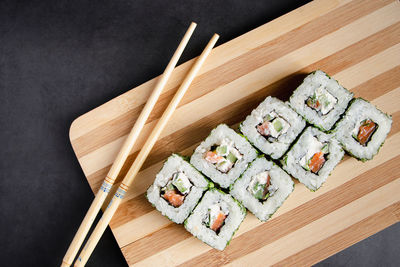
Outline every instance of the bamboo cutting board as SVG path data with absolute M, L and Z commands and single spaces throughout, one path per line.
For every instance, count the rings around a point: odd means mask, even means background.
M 391 0 L 354 1 L 346 0 L 320 0 L 306 5 L 214 49 L 209 58 L 160 137 L 110 225 L 128 264 L 164 266 L 179 265 L 220 265 L 225 264 L 239 266 L 313 264 L 399 221 L 400 215 L 400 92 L 400 2 Z M 307 73 L 321 68 L 358 96 L 368 99 L 382 110 L 393 116 L 393 126 L 386 142 L 377 156 L 369 162 L 362 163 L 348 156 L 338 165 L 321 189 L 313 193 L 297 182 L 294 191 L 270 221 L 262 223 L 249 213 L 228 247 L 222 252 L 216 251 L 190 235 L 181 225 L 174 224 L 165 218 L 146 201 L 143 193 L 153 181 L 164 160 L 174 151 L 189 155 L 200 141 L 204 139 L 215 126 L 223 122 L 235 127 L 267 96 L 271 95 L 285 100 L 300 83 Z M 70 130 L 70 137 L 73 148 L 92 189 L 96 192 L 155 84 L 153 79 L 89 112 L 74 121 Z M 140 148 L 192 64 L 192 60 L 177 68 L 149 119 L 117 182 L 117 187 Z

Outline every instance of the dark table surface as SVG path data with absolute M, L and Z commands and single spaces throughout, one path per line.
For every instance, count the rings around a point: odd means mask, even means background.
M 0 240 L 1 266 L 56 266 L 60 264 L 65 252 L 89 206 L 94 198 L 72 150 L 68 136 L 69 126 L 76 117 L 154 77 L 162 72 L 182 35 L 191 21 L 197 21 L 198 26 L 180 62 L 184 62 L 198 55 L 213 32 L 221 34 L 219 44 L 226 42 L 306 3 L 307 1 L 286 0 L 274 1 L 193 1 L 133 0 L 129 1 L 0 1 L 0 170 Z M 400 225 L 397 224 L 323 261 L 318 265 L 347 266 L 399 266 L 399 253 Z M 125 260 L 108 228 L 87 266 L 126 266 Z

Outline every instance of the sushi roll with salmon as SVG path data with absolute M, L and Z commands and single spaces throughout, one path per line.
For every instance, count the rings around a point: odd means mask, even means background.
M 334 131 L 337 138 L 347 152 L 360 160 L 364 161 L 372 159 L 375 154 L 377 154 L 380 148 L 384 142 L 391 128 L 392 122 L 391 116 L 387 115 L 365 100 L 358 98 L 351 102 L 351 104 L 344 116 L 338 123 Z
M 200 171 L 214 182 L 218 184 L 223 188 L 228 188 L 244 171 L 247 167 L 249 163 L 253 161 L 257 156 L 257 152 L 246 139 L 224 124 L 222 124 L 211 131 L 210 135 L 195 149 L 194 153 L 191 157 L 190 162 L 194 167 Z
M 340 116 L 344 113 L 349 103 L 353 97 L 353 94 L 343 87 L 335 80 L 322 71 L 317 70 L 306 77 L 301 85 L 295 90 L 290 98 L 290 106 L 308 122 L 323 131 L 329 131 L 335 123 L 339 120 Z
M 283 169 L 297 179 L 312 191 L 319 189 L 336 166 L 344 156 L 344 152 L 339 143 L 333 136 L 310 126 L 303 133 L 298 140 L 283 158 L 281 161 Z
M 292 143 L 305 127 L 305 121 L 293 110 L 286 104 L 278 99 L 273 97 L 267 97 L 241 124 L 239 128 L 241 132 L 245 135 L 252 144 L 262 152 L 274 159 L 278 159 L 286 152 L 290 145 Z
M 261 221 L 267 221 L 283 203 L 294 189 L 294 184 L 290 176 L 273 162 L 267 160 L 263 157 L 258 157 L 243 174 L 230 188 L 230 194 L 239 201 Z
M 207 180 L 204 176 L 180 156 L 176 154 L 172 154 L 167 160 L 160 171 L 156 176 L 154 183 L 148 188 L 146 196 L 149 202 L 158 210 L 172 221 L 179 224 L 183 222 L 189 215 L 199 201 L 203 194 L 208 188 L 213 187 L 213 184 Z
M 184 225 L 187 231 L 205 243 L 218 250 L 223 250 L 229 243 L 237 229 L 238 229 L 246 214 L 246 209 L 237 201 L 228 194 L 216 189 L 211 189 L 206 192 L 203 198 L 185 222 Z

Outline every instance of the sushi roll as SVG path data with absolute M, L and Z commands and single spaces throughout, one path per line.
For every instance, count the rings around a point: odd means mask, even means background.
M 283 158 L 281 162 L 284 170 L 285 170 L 311 190 L 314 191 L 320 188 L 335 167 L 344 156 L 344 152 L 339 143 L 339 142 L 330 135 L 310 126 L 303 133 L 298 140 Z
M 167 160 L 160 171 L 156 176 L 154 183 L 148 188 L 146 196 L 149 202 L 158 210 L 172 221 L 179 224 L 187 218 L 202 196 L 204 191 L 213 186 L 206 178 L 185 160 L 180 156 L 176 154 L 172 154 Z
M 240 130 L 248 139 L 252 144 L 262 152 L 274 159 L 278 159 L 286 152 L 290 145 L 305 127 L 305 121 L 293 110 L 286 104 L 278 99 L 273 97 L 267 97 L 240 125 Z
M 231 187 L 230 194 L 239 201 L 261 221 L 267 221 L 283 203 L 294 189 L 294 184 L 290 176 L 273 162 L 267 160 L 263 157 L 258 157 L 243 174 Z
M 378 153 L 378 151 L 384 142 L 391 128 L 392 122 L 392 117 L 384 113 L 368 102 L 360 98 L 356 98 L 351 104 L 344 116 L 338 123 L 334 131 L 337 138 L 347 152 L 360 160 L 364 161 L 372 159 L 374 155 Z
M 345 111 L 349 103 L 353 97 L 353 94 L 341 86 L 337 81 L 330 77 L 324 71 L 317 70 L 306 77 L 301 85 L 295 90 L 290 98 L 290 105 L 297 113 L 304 117 L 305 120 L 316 127 L 324 131 L 329 131 L 336 122 Z
M 211 189 L 206 192 L 204 196 L 193 212 L 184 223 L 185 228 L 193 235 L 205 243 L 218 250 L 223 250 L 229 243 L 237 229 L 238 229 L 246 214 L 246 209 L 237 201 L 228 194 L 226 194 L 216 189 Z
M 247 167 L 249 163 L 257 157 L 257 152 L 246 139 L 224 124 L 222 124 L 211 131 L 210 135 L 196 148 L 190 160 L 191 164 L 214 182 L 219 184 L 223 188 L 228 188 L 243 172 Z

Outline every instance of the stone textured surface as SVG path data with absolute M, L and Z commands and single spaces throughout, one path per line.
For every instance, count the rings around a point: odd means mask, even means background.
M 2 1 L 0 3 L 0 155 L 0 208 L 1 212 L 0 229 L 0 247 L 2 262 L 5 266 L 56 266 L 60 264 L 63 256 L 93 198 L 92 194 L 69 143 L 68 132 L 71 122 L 78 116 L 161 73 L 190 22 L 195 20 L 199 25 L 181 60 L 183 62 L 198 55 L 213 32 L 221 34 L 219 45 L 294 9 L 308 1 L 283 0 L 279 1 L 161 1 Z M 324 266 L 398 266 L 400 228 L 397 224 L 331 257 L 318 265 Z M 108 230 L 89 261 L 87 266 L 126 266 L 125 261 L 110 231 Z

